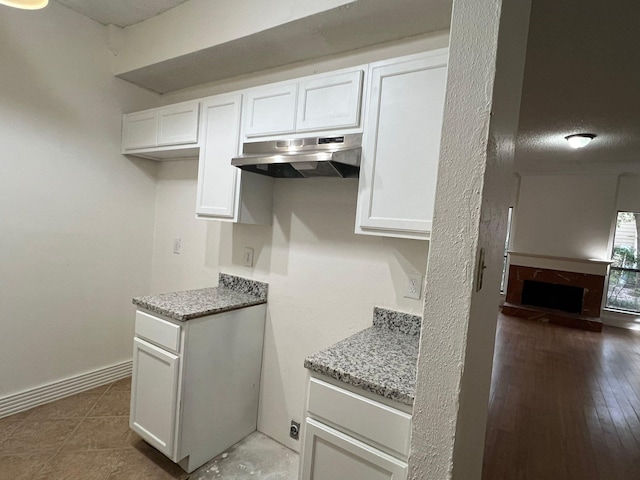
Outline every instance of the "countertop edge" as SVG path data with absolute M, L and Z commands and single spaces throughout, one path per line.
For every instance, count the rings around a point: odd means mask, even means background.
M 321 365 L 305 359 L 304 363 L 304 367 L 309 370 L 334 379 L 349 385 L 361 388 L 372 393 L 383 397 L 409 406 L 413 406 L 415 398 L 409 394 L 398 390 L 382 386 L 351 374 L 334 368 Z
M 159 308 L 134 298 L 132 302 L 136 306 L 157 314 L 163 315 L 174 320 L 183 322 L 215 314 L 223 313 L 244 308 L 265 304 L 267 303 L 266 299 L 255 298 L 257 300 L 245 303 L 221 307 L 215 308 L 192 314 L 183 315 L 179 315 L 174 312 Z

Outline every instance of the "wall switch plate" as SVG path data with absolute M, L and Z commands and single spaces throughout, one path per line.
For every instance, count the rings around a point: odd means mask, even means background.
M 243 257 L 243 262 L 245 266 L 249 267 L 253 267 L 253 265 L 254 249 L 249 247 L 245 247 Z
M 421 298 L 422 288 L 422 281 L 423 277 L 422 274 L 416 273 L 409 273 L 407 277 L 404 294 L 404 297 L 408 298 L 419 299 Z
M 173 246 L 173 253 L 176 254 L 180 254 L 181 252 L 181 238 L 179 237 L 175 238 L 174 237 Z

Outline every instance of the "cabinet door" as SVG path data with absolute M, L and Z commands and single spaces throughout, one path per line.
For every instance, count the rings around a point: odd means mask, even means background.
M 360 122 L 360 111 L 363 71 L 355 71 L 347 73 L 304 81 L 299 84 L 298 97 L 298 106 L 296 120 L 296 131 L 304 131 L 353 127 L 357 127 Z
M 202 104 L 201 138 L 202 142 L 199 159 L 197 199 L 196 214 L 221 218 L 234 219 L 237 213 L 240 174 L 240 170 L 231 165 L 231 159 L 238 154 L 239 148 L 240 122 L 242 98 L 241 94 L 229 94 L 214 97 L 204 100 Z
M 261 87 L 250 91 L 246 94 L 246 106 L 244 124 L 244 135 L 250 137 L 274 135 L 294 132 L 295 124 L 297 84 Z
M 163 108 L 158 111 L 159 118 L 158 135 L 158 145 L 161 146 L 197 143 L 198 137 L 198 124 L 199 102 L 195 101 L 174 105 Z
M 157 146 L 157 137 L 158 115 L 156 110 L 146 111 L 123 115 L 123 151 L 146 148 L 151 148 Z
M 302 480 L 405 480 L 407 476 L 407 464 L 368 445 L 312 419 L 307 418 L 302 463 Z
M 134 338 L 133 366 L 131 400 L 130 427 L 149 443 L 167 456 L 172 457 L 177 431 L 176 419 L 178 392 L 178 377 L 179 357 L 138 338 Z
M 357 232 L 413 238 L 427 238 L 431 229 L 440 146 L 440 141 L 445 93 L 446 71 L 446 52 L 394 63 L 373 65 L 370 73 L 370 92 L 367 117 L 365 126 L 359 188 Z

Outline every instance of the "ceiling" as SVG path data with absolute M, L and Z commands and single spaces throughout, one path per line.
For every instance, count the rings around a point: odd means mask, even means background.
M 124 27 L 136 24 L 155 16 L 161 13 L 187 1 L 188 0 L 55 0 L 59 3 L 104 25 L 114 24 L 120 27 Z
M 640 172 L 640 29 L 637 22 L 640 17 L 640 3 L 635 0 L 617 0 L 615 9 L 607 2 L 591 0 L 533 0 L 523 88 L 518 140 L 516 150 L 516 168 L 522 172 L 577 172 L 594 171 L 606 173 Z M 598 136 L 586 147 L 577 151 L 568 147 L 563 137 L 575 133 L 592 133 Z
M 533 0 L 516 154 L 516 169 L 523 173 L 544 173 L 598 171 L 605 173 L 640 172 L 640 28 L 636 25 L 640 14 L 640 3 L 635 0 L 618 0 L 615 8 L 600 0 Z M 423 0 L 367 0 L 353 4 L 351 9 L 338 8 L 229 43 L 126 73 L 120 77 L 162 93 L 220 79 L 220 75 L 227 78 L 307 59 L 328 55 L 446 27 L 449 21 L 450 0 L 427 2 Z M 56 0 L 62 4 L 103 24 L 132 25 L 180 4 L 186 0 Z M 588 147 L 578 150 L 569 149 L 563 136 L 581 131 L 598 135 Z

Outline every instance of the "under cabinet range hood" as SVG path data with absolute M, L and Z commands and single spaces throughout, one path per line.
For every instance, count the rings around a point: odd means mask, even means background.
M 243 143 L 243 155 L 232 159 L 231 164 L 244 170 L 273 177 L 286 178 L 336 177 L 349 178 L 358 178 L 361 153 L 362 134 L 348 134 L 335 136 L 299 138 L 269 141 Z

